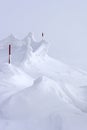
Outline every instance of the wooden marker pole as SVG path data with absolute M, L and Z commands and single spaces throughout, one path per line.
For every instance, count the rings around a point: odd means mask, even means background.
M 9 43 L 9 60 L 8 61 L 10 65 L 11 62 L 11 45 Z

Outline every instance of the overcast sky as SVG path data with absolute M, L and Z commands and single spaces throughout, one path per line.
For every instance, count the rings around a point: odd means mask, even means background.
M 0 39 L 2 39 L 6 37 L 11 33 L 13 33 L 17 38 L 21 39 L 26 36 L 28 32 L 34 32 L 36 39 L 39 40 L 41 39 L 41 34 L 42 30 L 45 33 L 45 37 L 48 41 L 50 43 L 50 47 L 49 54 L 56 58 L 65 62 L 87 70 L 87 21 L 87 0 L 0 0 Z

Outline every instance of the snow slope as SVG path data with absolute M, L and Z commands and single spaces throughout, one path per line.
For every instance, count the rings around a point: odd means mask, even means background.
M 0 42 L 0 130 L 87 130 L 87 93 L 87 73 L 79 69 L 77 70 L 50 57 L 47 54 L 49 46 L 47 42 L 43 39 L 39 42 L 36 41 L 31 32 L 28 34 L 29 35 L 22 40 L 17 39 L 12 35 L 1 41 Z M 11 44 L 12 46 L 11 64 L 8 64 L 8 45 Z

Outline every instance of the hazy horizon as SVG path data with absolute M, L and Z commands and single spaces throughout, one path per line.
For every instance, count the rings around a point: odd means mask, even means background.
M 34 32 L 35 38 L 38 40 L 42 39 L 41 38 L 41 33 L 44 32 L 46 40 L 48 41 L 50 45 L 49 54 L 50 55 L 56 58 L 65 62 L 81 68 L 87 70 L 87 64 L 86 60 L 87 50 L 87 16 L 87 1 L 85 0 L 82 1 L 76 0 L 71 1 L 67 0 L 63 1 L 53 0 L 35 0 L 10 0 L 4 1 L 6 0 L 0 0 L 0 40 L 1 40 L 6 37 L 12 33 L 16 37 L 20 39 L 24 38 L 29 32 Z

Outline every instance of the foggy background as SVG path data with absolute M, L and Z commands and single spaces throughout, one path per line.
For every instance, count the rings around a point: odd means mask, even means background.
M 85 0 L 0 0 L 0 40 L 1 40 L 6 37 L 12 33 L 15 37 L 19 39 L 23 39 L 29 32 L 34 32 L 35 37 L 38 41 L 41 40 L 41 34 L 43 31 L 45 35 L 45 39 L 50 43 L 49 55 L 50 55 L 55 58 L 78 68 L 78 67 L 86 70 L 87 72 L 87 1 Z

